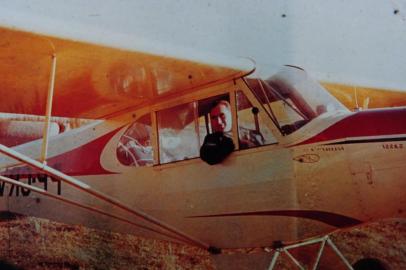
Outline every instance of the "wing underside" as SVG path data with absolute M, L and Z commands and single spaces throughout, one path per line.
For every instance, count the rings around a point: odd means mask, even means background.
M 246 68 L 209 64 L 162 55 L 155 55 L 147 52 L 126 50 L 31 33 L 7 28 L 0 28 L 1 41 L 0 46 L 0 94 L 3 100 L 0 104 L 0 112 L 37 115 L 44 115 L 47 101 L 48 89 L 51 75 L 52 55 L 56 55 L 56 68 L 52 115 L 64 117 L 99 119 L 129 108 L 135 108 L 153 102 L 157 99 L 187 91 L 193 91 L 204 85 L 242 76 L 252 71 L 252 65 Z

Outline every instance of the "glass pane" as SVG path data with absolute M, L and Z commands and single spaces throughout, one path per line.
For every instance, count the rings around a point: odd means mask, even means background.
M 166 163 L 198 157 L 199 155 L 199 146 L 197 113 L 196 102 L 188 103 L 160 111 L 157 114 L 160 154 L 160 163 Z
M 123 165 L 130 166 L 142 166 L 153 165 L 153 151 L 151 143 L 151 118 L 149 113 L 136 121 L 132 124 L 130 126 L 122 136 L 118 144 L 116 153 L 118 159 Z
M 244 149 L 275 143 L 277 142 L 273 136 L 269 128 L 260 121 L 260 114 L 264 114 L 257 108 L 252 106 L 252 105 L 242 91 L 237 91 L 237 107 L 238 123 L 239 141 L 239 145 L 240 149 Z
M 295 131 L 319 116 L 324 117 L 335 114 L 339 111 L 349 111 L 326 91 L 322 87 L 319 83 L 307 76 L 306 72 L 298 68 L 286 66 L 279 72 L 267 80 L 253 80 L 249 81 L 250 86 L 259 101 L 265 105 L 264 108 L 268 111 L 271 118 L 278 127 L 283 135 L 288 135 Z

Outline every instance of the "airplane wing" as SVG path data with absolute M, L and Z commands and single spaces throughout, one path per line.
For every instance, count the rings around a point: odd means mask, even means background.
M 348 85 L 335 83 L 323 82 L 320 83 L 345 106 L 350 109 L 359 108 L 367 109 L 368 108 L 380 108 L 389 107 L 406 106 L 406 91 L 377 88 Z
M 187 91 L 193 91 L 201 86 L 246 75 L 254 70 L 252 63 L 248 62 L 241 65 L 220 65 L 212 63 L 205 63 L 163 55 L 158 55 L 143 51 L 132 51 L 65 39 L 8 28 L 0 28 L 0 74 L 0 94 L 2 98 L 0 105 L 0 112 L 39 115 L 45 115 L 48 87 L 51 74 L 52 55 L 55 54 L 57 59 L 52 116 L 96 119 L 105 118 L 114 113 L 131 108 L 147 104 L 154 100 Z

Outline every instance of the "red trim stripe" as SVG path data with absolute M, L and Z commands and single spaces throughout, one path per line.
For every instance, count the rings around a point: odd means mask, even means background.
M 121 128 L 118 128 L 86 144 L 63 153 L 62 154 L 48 159 L 47 164 L 51 167 L 71 176 L 84 175 L 114 174 L 115 173 L 105 170 L 102 166 L 100 160 L 101 154 L 105 146 L 111 139 Z M 27 177 L 30 175 L 34 175 L 38 174 L 37 170 L 25 165 L 26 166 L 17 167 L 6 171 L 4 174 L 9 176 L 14 175 L 19 175 L 19 177 Z
M 188 218 L 211 217 L 219 217 L 242 216 L 283 216 L 304 218 L 309 219 L 316 220 L 335 227 L 342 228 L 357 225 L 362 223 L 362 221 L 357 219 L 339 214 L 329 212 L 312 210 L 277 210 L 273 211 L 260 211 L 248 212 L 234 213 L 220 214 L 210 215 L 192 216 Z
M 108 171 L 103 168 L 100 161 L 101 154 L 105 146 L 111 139 L 121 128 L 119 128 L 98 138 L 80 147 L 74 149 L 63 154 L 49 159 L 47 163 L 52 167 L 57 169 L 64 173 L 72 176 L 79 175 L 89 175 L 112 174 L 113 172 Z
M 397 135 L 406 134 L 406 108 L 392 108 L 394 109 L 371 110 L 358 112 L 349 116 L 329 127 L 320 133 L 296 145 L 302 145 L 349 138 Z

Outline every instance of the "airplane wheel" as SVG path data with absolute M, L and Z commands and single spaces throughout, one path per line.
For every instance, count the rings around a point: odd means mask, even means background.
M 390 270 L 383 262 L 378 259 L 372 258 L 365 258 L 356 262 L 353 266 L 354 270 Z
M 0 261 L 0 269 L 9 270 L 19 270 L 23 268 L 20 268 L 9 263 L 5 261 Z

